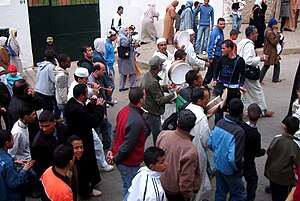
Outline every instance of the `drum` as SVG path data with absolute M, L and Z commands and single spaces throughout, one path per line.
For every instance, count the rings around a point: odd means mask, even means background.
M 172 83 L 177 84 L 181 84 L 185 83 L 185 77 L 186 73 L 190 70 L 192 70 L 192 67 L 190 65 L 183 61 L 176 61 L 174 62 L 173 62 L 168 72 L 168 76 Z
M 185 47 L 186 48 L 187 48 L 190 42 L 190 36 L 188 32 L 186 31 L 177 31 L 174 37 L 174 41 L 176 42 L 178 47 L 176 48 L 181 48 L 183 44 Z

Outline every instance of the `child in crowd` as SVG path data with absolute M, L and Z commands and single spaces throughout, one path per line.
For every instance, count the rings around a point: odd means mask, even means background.
M 14 143 L 13 135 L 9 132 L 4 130 L 0 130 L 0 196 L 0 201 L 13 200 L 25 200 L 24 187 L 21 186 L 25 184 L 28 174 L 34 164 L 34 160 L 25 161 L 25 160 L 16 161 L 12 158 L 10 154 L 7 153 L 7 150 L 13 147 Z M 17 165 L 15 164 L 19 164 L 19 166 L 23 168 L 19 171 L 17 171 Z
M 268 156 L 265 167 L 265 175 L 270 181 L 270 187 L 273 201 L 283 201 L 286 199 L 291 188 L 294 184 L 294 168 L 300 164 L 300 150 L 297 144 L 293 141 L 295 138 L 294 134 L 299 130 L 299 121 L 297 117 L 290 116 L 285 119 L 284 125 L 285 133 L 283 134 L 276 135 L 272 141 L 267 151 Z
M 21 75 L 18 73 L 17 68 L 15 65 L 10 65 L 8 68 L 6 77 L 8 84 L 12 87 L 15 81 L 22 79 L 23 79 Z
M 144 160 L 146 167 L 140 168 L 137 174 L 132 181 L 132 184 L 128 191 L 128 196 L 127 201 L 135 201 L 150 200 L 163 201 L 167 201 L 166 196 L 161 184 L 160 179 L 161 174 L 165 171 L 168 164 L 165 160 L 165 152 L 161 149 L 157 147 L 150 147 L 145 150 L 144 156 Z
M 234 45 L 233 51 L 236 55 L 237 53 L 237 46 L 235 42 L 233 41 L 237 40 L 239 33 L 241 32 L 235 29 L 232 29 L 230 32 L 230 37 L 227 39 L 230 40 L 234 43 Z
M 255 157 L 260 157 L 264 155 L 266 151 L 264 151 L 266 150 L 261 148 L 261 136 L 258 130 L 256 125 L 259 117 L 260 117 L 261 113 L 261 109 L 260 108 L 256 103 L 253 103 L 249 105 L 248 109 L 248 113 L 249 121 L 243 123 L 241 127 L 242 127 L 245 132 L 245 140 L 244 161 L 243 170 L 245 181 L 246 179 L 247 187 L 246 186 L 247 194 L 247 201 L 251 200 L 255 200 L 255 194 L 257 187 L 258 182 L 258 178 L 255 161 Z

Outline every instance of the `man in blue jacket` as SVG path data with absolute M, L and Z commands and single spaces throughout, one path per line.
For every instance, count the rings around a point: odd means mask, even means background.
M 204 80 L 203 84 L 206 85 L 210 83 L 213 77 L 213 72 L 214 72 L 218 62 L 219 57 L 222 56 L 222 44 L 224 40 L 224 35 L 223 31 L 225 27 L 225 19 L 223 18 L 219 18 L 217 21 L 217 25 L 213 30 L 210 35 L 210 38 L 208 50 L 208 58 L 211 65 L 206 74 Z
M 210 30 L 213 30 L 214 22 L 214 11 L 213 7 L 209 5 L 209 0 L 204 0 L 204 4 L 199 7 L 195 9 L 194 16 L 196 17 L 200 11 L 200 19 L 197 36 L 195 43 L 196 54 L 197 53 L 198 55 L 200 51 L 201 43 L 202 43 L 202 54 L 205 55 L 207 50 L 208 38 Z M 202 36 L 204 37 L 203 41 L 203 44 L 202 41 Z
M 219 120 L 211 134 L 210 138 L 208 140 L 208 146 L 214 153 L 214 166 L 216 170 L 216 185 L 215 200 L 226 200 L 227 193 L 230 191 L 231 200 L 246 200 L 246 194 L 242 179 L 243 173 L 243 158 L 245 143 L 245 134 L 244 130 L 240 127 L 241 123 L 238 119 L 239 119 L 243 112 L 243 104 L 241 100 L 237 98 L 235 98 L 230 101 L 228 105 L 228 109 L 229 115 L 226 115 L 224 119 Z

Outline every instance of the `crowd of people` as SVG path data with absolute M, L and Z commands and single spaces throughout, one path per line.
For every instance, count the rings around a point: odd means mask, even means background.
M 136 79 L 139 72 L 136 63 L 136 58 L 139 54 L 134 25 L 125 26 L 122 21 L 123 7 L 119 6 L 112 20 L 111 29 L 107 31 L 106 38 L 95 38 L 93 45 L 83 45 L 81 49 L 82 57 L 78 60 L 74 75 L 74 80 L 69 87 L 71 60 L 67 54 L 56 54 L 53 37 L 48 37 L 44 61 L 37 63 L 35 88 L 31 87 L 23 73 L 16 29 L 11 29 L 9 39 L 0 36 L 0 113 L 6 126 L 1 124 L 0 137 L 0 201 L 25 200 L 25 196 L 39 197 L 43 200 L 64 200 L 69 201 L 101 196 L 102 192 L 94 187 L 101 181 L 100 172 L 110 172 L 116 167 L 121 174 L 123 200 L 196 201 L 207 200 L 206 193 L 211 190 L 211 180 L 215 175 L 216 179 L 215 201 L 226 200 L 229 192 L 231 200 L 255 200 L 258 181 L 255 158 L 268 154 L 264 173 L 270 182 L 270 186 L 266 186 L 266 191 L 271 192 L 273 201 L 284 201 L 289 195 L 294 200 L 300 200 L 300 184 L 294 182 L 295 176 L 300 176 L 300 122 L 300 99 L 299 66 L 296 76 L 288 115 L 283 121 L 285 132 L 275 136 L 267 150 L 261 148 L 261 135 L 256 126 L 260 117 L 270 117 L 275 114 L 268 109 L 262 86 L 265 75 L 270 66 L 274 65 L 273 83 L 281 82 L 280 75 L 280 55 L 283 49 L 283 29 L 279 29 L 277 19 L 271 18 L 265 26 L 266 0 L 257 0 L 252 10 L 249 25 L 245 30 L 245 36 L 238 44 L 234 43 L 240 33 L 242 10 L 246 3 L 242 0 L 233 0 L 232 5 L 232 28 L 229 39 L 224 39 L 225 18 L 219 18 L 214 26 L 214 10 L 207 0 L 202 3 L 189 1 L 176 13 L 179 2 L 175 0 L 167 7 L 164 22 L 164 38 L 159 38 L 153 23 L 160 15 L 155 9 L 155 4 L 151 2 L 144 14 L 141 36 L 144 43 L 156 43 L 157 49 L 149 60 L 149 70 L 143 75 L 140 86 L 136 86 Z M 119 84 L 118 89 L 121 93 L 128 91 L 129 103 L 118 112 L 114 129 L 107 109 L 118 102 L 113 98 L 116 82 L 115 63 L 118 64 Z M 170 67 L 177 62 L 181 62 L 192 67 L 185 75 L 185 85 L 177 86 L 168 75 Z M 189 43 L 180 47 L 174 36 L 174 29 L 180 32 L 187 32 L 189 36 Z M 217 97 L 227 94 L 222 104 L 208 108 L 213 93 Z M 152 146 L 146 148 L 146 140 L 152 134 Z M 172 44 L 176 47 L 174 54 L 167 50 L 167 46 Z M 208 123 L 210 117 L 214 117 L 214 126 L 212 131 Z M 208 158 L 208 149 L 213 152 L 213 164 Z M 208 56 L 208 60 L 202 60 L 197 56 L 201 53 Z M 263 46 L 263 54 L 258 55 L 256 50 Z M 204 79 L 200 72 L 207 70 Z M 258 66 L 260 62 L 264 62 L 262 69 Z M 281 6 L 285 6 L 286 0 L 282 0 Z M 127 79 L 131 83 L 126 87 Z M 115 62 L 115 54 L 119 57 Z

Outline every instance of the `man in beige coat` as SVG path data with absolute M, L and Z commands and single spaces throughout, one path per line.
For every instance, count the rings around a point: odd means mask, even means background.
M 268 59 L 264 61 L 264 65 L 260 73 L 260 82 L 262 82 L 270 66 L 270 65 L 274 65 L 274 69 L 273 73 L 272 82 L 273 82 L 277 83 L 282 81 L 279 77 L 280 71 L 279 52 L 277 52 L 277 44 L 279 43 L 280 37 L 280 30 L 279 30 L 277 25 L 278 23 L 276 19 L 272 18 L 269 22 L 265 33 L 264 46 L 264 55 L 268 55 Z

